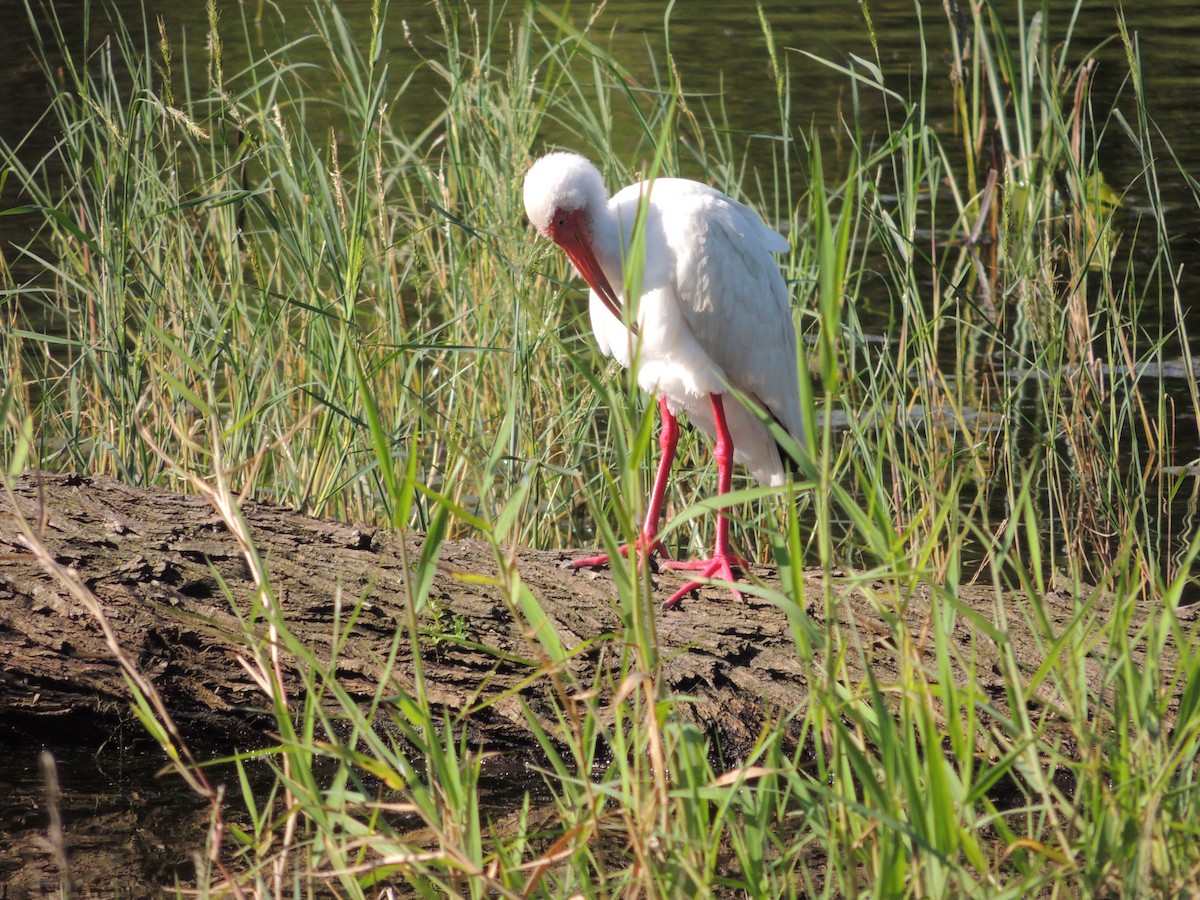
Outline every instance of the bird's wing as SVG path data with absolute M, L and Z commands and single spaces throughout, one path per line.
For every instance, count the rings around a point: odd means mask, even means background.
M 788 240 L 765 225 L 753 211 L 716 190 L 698 184 L 682 182 L 690 188 L 673 192 L 676 196 L 656 197 L 664 234 L 673 246 L 675 291 L 682 317 L 702 348 L 724 370 L 733 388 L 755 397 L 789 432 L 798 437 L 802 431 L 798 392 L 796 339 L 787 288 L 773 254 L 789 250 Z

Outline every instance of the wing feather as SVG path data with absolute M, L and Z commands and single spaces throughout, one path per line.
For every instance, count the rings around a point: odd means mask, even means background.
M 787 288 L 773 254 L 789 250 L 788 239 L 766 226 L 752 210 L 711 188 L 696 184 L 694 189 L 661 204 L 664 233 L 685 236 L 675 242 L 674 281 L 680 312 L 699 344 L 724 371 L 733 387 L 755 398 L 795 437 L 802 432 L 797 388 L 797 351 Z

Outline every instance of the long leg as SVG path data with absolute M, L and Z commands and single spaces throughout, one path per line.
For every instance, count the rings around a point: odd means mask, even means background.
M 729 521 L 724 509 L 719 509 L 717 513 L 716 534 L 714 553 L 710 559 L 690 562 L 666 562 L 666 566 L 673 569 L 699 570 L 701 578 L 718 578 L 731 582 L 736 582 L 735 570 L 747 566 L 746 561 L 732 554 L 729 543 Z M 718 497 L 727 494 L 731 488 L 733 459 L 733 444 L 724 409 L 722 395 L 712 393 L 711 398 L 717 435 L 713 453 L 718 466 Z M 674 593 L 664 604 L 664 609 L 676 605 L 684 596 L 703 585 L 702 581 L 691 581 Z M 740 599 L 740 592 L 733 588 L 734 596 Z
M 660 413 L 662 421 L 659 438 L 661 455 L 650 498 L 639 544 L 641 549 L 653 551 L 664 552 L 661 542 L 657 538 L 658 529 L 661 519 L 672 465 L 675 457 L 680 431 L 677 419 L 668 408 L 666 397 L 662 396 L 659 400 Z
M 664 395 L 658 399 L 662 423 L 659 438 L 661 455 L 641 532 L 635 546 L 638 553 L 647 557 L 655 553 L 665 555 L 665 549 L 657 537 L 669 481 L 670 470 L 673 464 L 679 436 L 679 426 L 676 418 L 669 410 L 666 399 Z M 594 567 L 610 564 L 608 553 L 574 560 L 569 564 L 570 568 Z M 627 556 L 630 548 L 626 545 L 620 548 L 621 556 Z

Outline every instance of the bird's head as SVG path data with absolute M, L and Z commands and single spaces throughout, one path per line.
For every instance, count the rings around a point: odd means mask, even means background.
M 567 237 L 570 230 L 578 230 L 581 226 L 587 229 L 589 240 L 593 217 L 607 205 L 608 195 L 599 172 L 591 162 L 581 155 L 565 152 L 555 152 L 538 159 L 527 173 L 524 186 L 524 203 L 529 220 L 543 236 L 563 246 L 562 237 Z
M 618 319 L 624 320 L 621 304 L 597 257 L 596 240 L 600 217 L 607 212 L 608 194 L 599 172 L 591 162 L 581 155 L 565 152 L 555 152 L 538 159 L 527 173 L 524 186 L 524 203 L 528 217 L 540 234 L 562 247 L 575 268 L 605 305 Z

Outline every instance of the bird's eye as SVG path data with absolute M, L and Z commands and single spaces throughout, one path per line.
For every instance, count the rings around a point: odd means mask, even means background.
M 560 217 L 557 223 L 558 227 L 562 227 L 565 226 L 565 217 Z

